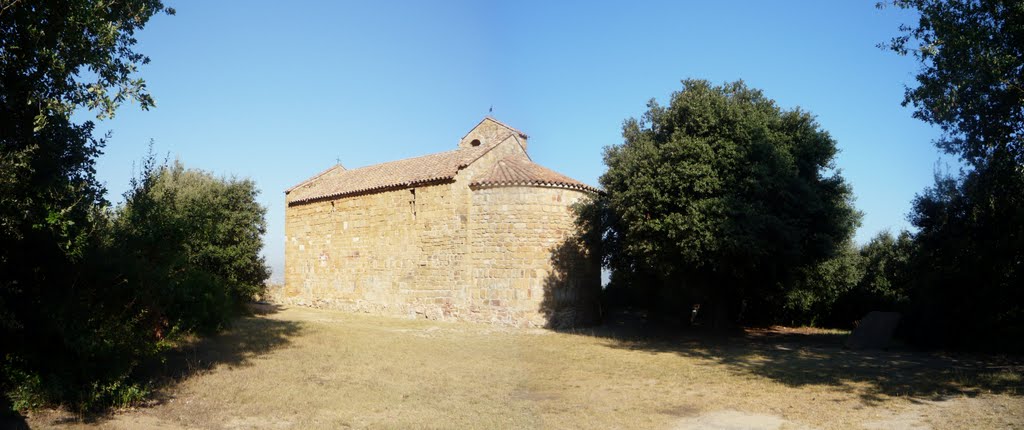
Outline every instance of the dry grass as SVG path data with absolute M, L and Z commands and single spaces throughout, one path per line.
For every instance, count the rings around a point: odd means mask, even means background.
M 160 398 L 149 405 L 80 423 L 54 411 L 31 415 L 30 428 L 198 428 L 221 429 L 282 428 L 714 428 L 719 423 L 762 428 L 1024 428 L 1024 401 L 1020 366 L 1007 361 L 906 352 L 853 352 L 840 349 L 842 333 L 807 330 L 753 330 L 739 336 L 691 335 L 641 336 L 626 324 L 572 334 L 455 323 L 392 319 L 301 308 L 289 308 L 240 321 L 230 333 L 187 349 L 171 361 L 182 365 L 179 378 L 160 390 Z

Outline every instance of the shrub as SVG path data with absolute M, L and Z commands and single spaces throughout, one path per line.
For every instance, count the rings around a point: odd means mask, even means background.
M 158 299 L 158 311 L 165 324 L 185 330 L 215 331 L 223 327 L 232 313 L 261 293 L 270 272 L 259 253 L 266 228 L 264 219 L 265 211 L 254 199 L 258 193 L 252 180 L 221 179 L 201 170 L 186 169 L 180 162 L 155 167 L 151 156 L 145 167 L 143 177 L 133 182 L 133 189 L 126 194 L 126 203 L 116 214 L 114 225 L 115 235 L 122 239 L 125 253 L 133 255 L 140 278 L 157 277 L 143 286 L 153 288 L 152 295 Z M 154 273 L 150 272 L 153 265 L 160 269 Z
M 142 363 L 154 359 L 167 349 L 175 335 L 193 332 L 211 333 L 223 328 L 261 288 L 269 272 L 259 253 L 265 228 L 264 209 L 255 202 L 256 190 L 253 181 L 217 178 L 206 172 L 187 169 L 180 163 L 157 166 L 149 156 L 140 178 L 135 179 L 123 205 L 115 209 L 96 207 L 90 213 L 89 228 L 77 244 L 77 258 L 63 260 L 60 276 L 49 276 L 52 287 L 35 290 L 36 298 L 9 321 L 23 328 L 16 348 L 11 348 L 0 362 L 0 384 L 15 409 L 21 410 L 62 403 L 77 411 L 86 411 L 131 404 L 148 395 L 150 382 L 137 371 Z

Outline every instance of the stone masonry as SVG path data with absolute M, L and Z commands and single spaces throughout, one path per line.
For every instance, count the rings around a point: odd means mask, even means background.
M 286 215 L 285 286 L 271 295 L 279 302 L 381 314 L 447 320 L 467 320 L 522 326 L 568 326 L 593 322 L 597 317 L 597 296 L 600 286 L 600 268 L 596 250 L 582 241 L 572 205 L 587 202 L 600 191 L 531 162 L 526 151 L 527 135 L 487 117 L 460 140 L 457 150 L 350 170 L 337 166 L 286 191 Z

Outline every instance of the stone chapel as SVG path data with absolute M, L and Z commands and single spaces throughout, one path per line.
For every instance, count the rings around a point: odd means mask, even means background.
M 286 190 L 285 284 L 274 299 L 288 303 L 379 314 L 447 320 L 466 320 L 521 326 L 562 327 L 592 323 L 597 317 L 601 262 L 594 244 L 587 244 L 575 218 L 574 204 L 587 202 L 601 191 L 532 162 L 527 150 L 527 135 L 488 116 L 460 139 L 455 150 L 352 169 L 337 165 Z

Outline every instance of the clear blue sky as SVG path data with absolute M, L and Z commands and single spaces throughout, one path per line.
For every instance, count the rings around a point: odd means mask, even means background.
M 265 253 L 277 280 L 283 272 L 284 189 L 340 161 L 349 168 L 453 149 L 458 139 L 494 106 L 494 117 L 530 134 L 530 154 L 538 163 L 593 185 L 603 172 L 602 147 L 619 143 L 622 120 L 642 114 L 650 97 L 664 102 L 684 77 L 701 78 L 717 83 L 742 79 L 786 108 L 801 107 L 813 113 L 842 148 L 836 164 L 855 189 L 857 207 L 866 214 L 856 238 L 861 244 L 880 231 L 906 228 L 911 198 L 930 184 L 940 154 L 931 143 L 939 131 L 912 118 L 910 109 L 900 107 L 904 84 L 912 84 L 916 63 L 875 47 L 896 34 L 900 22 L 913 22 L 914 16 L 896 9 L 876 10 L 873 1 L 746 1 L 618 3 L 574 1 L 436 2 L 168 1 L 178 15 L 156 17 L 139 35 L 139 49 L 153 59 L 141 72 L 157 102 L 156 109 L 143 113 L 136 105 L 123 105 L 115 119 L 99 123 L 99 129 L 115 132 L 98 164 L 98 176 L 107 184 L 111 201 L 118 202 L 150 138 L 158 151 L 217 174 L 253 178 L 262 191 L 260 200 L 269 210 Z

